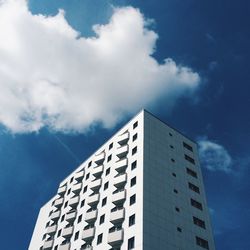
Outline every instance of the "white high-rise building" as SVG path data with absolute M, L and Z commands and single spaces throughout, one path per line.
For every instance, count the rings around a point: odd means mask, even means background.
M 201 171 L 199 163 L 196 143 L 186 137 L 179 132 L 164 123 L 149 113 L 143 110 L 121 129 L 61 183 L 54 197 L 41 208 L 30 244 L 29 250 L 80 250 L 84 249 L 103 250 L 128 250 L 132 249 L 141 250 L 190 250 L 215 249 L 203 184 Z

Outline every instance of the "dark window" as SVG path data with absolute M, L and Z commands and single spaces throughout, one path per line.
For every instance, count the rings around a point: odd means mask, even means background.
M 186 155 L 184 155 L 186 160 L 193 164 L 195 164 L 195 160 L 191 157 L 185 154 Z
M 78 222 L 79 224 L 82 220 L 82 216 L 81 214 L 78 218 L 77 224 Z
M 57 250 L 58 249 L 58 245 L 57 244 L 54 248 L 54 250 Z
M 171 161 L 174 163 L 175 161 L 172 157 Z
M 134 155 L 137 151 L 137 147 L 134 147 L 132 150 L 132 155 Z
M 72 189 L 68 189 L 67 194 L 68 196 L 70 194 L 71 190 Z
M 186 168 L 186 170 L 187 174 L 188 174 L 196 178 L 197 178 L 197 173 L 194 171 L 188 168 Z
M 85 186 L 83 190 L 83 192 L 84 194 L 87 190 L 87 186 Z
M 177 227 L 177 231 L 180 232 L 182 232 L 182 229 L 179 227 Z
M 189 188 L 190 189 L 195 192 L 198 193 L 200 193 L 199 187 L 198 187 L 195 185 L 189 182 L 188 184 Z
M 109 167 L 106 171 L 105 175 L 107 176 L 110 172 L 110 168 Z
M 86 176 L 86 180 L 89 179 L 89 174 L 90 176 L 89 172 Z
M 193 217 L 193 223 L 196 225 L 205 229 L 206 228 L 205 223 L 204 221 L 196 217 Z
M 64 205 L 64 208 L 66 208 L 68 204 L 68 201 L 66 201 Z
M 134 129 L 138 126 L 138 122 L 135 122 L 133 125 L 133 129 Z
M 109 146 L 109 150 L 113 148 L 113 143 L 110 143 Z
M 135 224 L 135 214 L 134 214 L 130 216 L 129 219 L 129 226 L 131 226 Z
M 180 209 L 177 207 L 175 207 L 175 210 L 178 212 L 180 212 Z
M 105 206 L 107 202 L 107 198 L 105 197 L 102 201 L 102 206 Z
M 85 200 L 82 200 L 81 203 L 80 207 L 83 207 L 85 203 Z
M 191 199 L 191 205 L 197 208 L 198 209 L 203 210 L 202 205 L 201 203 L 193 199 Z
M 97 245 L 101 243 L 102 241 L 103 234 L 99 234 L 101 235 L 98 235 L 97 240 Z
M 136 140 L 138 135 L 136 134 L 138 133 L 134 134 L 132 140 L 135 141 Z
M 173 136 L 172 133 L 169 132 L 169 136 L 173 137 L 171 136 Z
M 183 142 L 183 146 L 187 149 L 193 152 L 193 150 L 192 146 L 188 145 L 187 143 Z
M 61 228 L 58 232 L 57 236 L 58 238 L 61 234 L 61 230 L 62 232 Z
M 137 165 L 137 161 L 134 161 L 131 166 L 131 170 L 135 169 Z
M 107 163 L 108 162 L 112 159 L 112 155 L 109 155 L 107 159 Z
M 135 238 L 133 237 L 129 239 L 128 242 L 128 250 L 134 249 L 135 245 Z
M 177 194 L 178 192 L 176 189 L 172 190 L 175 191 L 173 192 Z
M 46 224 L 46 228 L 49 226 L 50 222 L 47 222 Z M 50 214 L 49 217 L 51 214 L 50 212 Z
M 102 215 L 100 218 L 99 225 L 100 223 L 100 225 L 104 223 L 105 219 L 105 215 Z
M 42 238 L 43 241 L 46 237 L 46 234 L 44 234 Z
M 104 190 L 106 190 L 108 188 L 109 182 L 106 182 L 104 185 Z
M 65 215 L 62 215 L 61 220 L 62 223 L 63 219 L 64 221 Z
M 135 185 L 136 183 L 136 177 L 133 177 L 131 180 L 130 185 L 131 187 Z
M 172 145 L 169 146 L 171 147 L 169 148 L 174 149 L 174 146 Z
M 176 174 L 174 173 L 172 173 L 172 176 L 176 177 Z
M 71 184 L 73 182 L 74 178 L 75 177 L 71 177 L 70 182 Z
M 136 201 L 136 195 L 135 194 L 131 196 L 130 199 L 130 205 L 133 205 Z
M 88 164 L 88 167 L 90 167 L 92 163 L 92 162 L 91 160 Z
M 208 241 L 205 240 L 201 238 L 196 236 L 196 243 L 197 245 L 202 247 L 206 249 L 209 249 Z
M 74 241 L 75 239 L 76 241 L 79 237 L 79 231 L 75 233 Z

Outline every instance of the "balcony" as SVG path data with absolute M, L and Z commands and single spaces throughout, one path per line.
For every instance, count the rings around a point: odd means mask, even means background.
M 59 196 L 60 195 L 61 196 L 62 195 L 66 192 L 67 186 L 65 185 L 60 187 L 59 187 L 57 192 Z
M 58 208 L 60 208 L 63 204 L 64 198 L 60 198 L 54 201 L 54 206 Z
M 73 232 L 73 226 L 68 226 L 70 227 L 67 227 L 63 230 L 62 235 L 63 237 L 67 238 L 71 236 L 72 236 Z
M 123 159 L 119 161 L 117 161 L 115 165 L 115 169 L 117 172 L 121 172 L 125 170 L 127 168 L 128 164 L 128 159 L 126 158 L 124 159 Z
M 120 159 L 125 157 L 128 153 L 129 149 L 128 145 L 124 145 L 124 146 L 118 148 L 116 153 L 117 157 L 121 158 Z
M 89 223 L 95 221 L 97 218 L 97 214 L 98 214 L 97 210 L 92 210 L 94 211 L 89 211 L 88 213 L 88 210 L 85 217 L 85 221 Z
M 63 243 L 59 246 L 58 250 L 70 250 L 70 242 L 65 242 L 67 243 Z
M 112 246 L 116 246 L 120 245 L 123 241 L 123 229 L 120 229 L 109 233 L 108 238 L 108 244 L 110 244 Z
M 82 246 L 83 247 L 79 250 L 93 250 L 93 247 L 90 245 L 86 245 Z
M 57 221 L 59 219 L 60 215 L 60 212 L 62 211 L 56 211 L 52 213 L 50 218 L 52 219 L 50 220 Z
M 81 171 L 75 174 L 75 180 L 79 182 L 80 181 L 83 179 L 84 175 L 84 170 Z
M 43 250 L 51 250 L 52 249 L 54 240 L 52 239 L 50 240 L 45 241 L 43 246 Z
M 93 175 L 96 177 L 100 176 L 102 173 L 104 168 L 102 164 L 101 166 L 95 167 L 93 170 Z
M 120 187 L 124 186 L 127 180 L 127 174 L 125 173 L 123 174 L 121 174 L 115 177 L 114 180 L 114 186 L 118 188 L 119 187 Z
M 129 132 L 125 132 L 124 134 L 118 136 L 118 141 L 117 141 L 120 145 L 124 145 L 128 142 L 129 138 Z
M 77 197 L 72 197 L 69 201 L 68 205 L 72 207 L 76 207 L 78 205 L 79 201 L 79 196 L 75 196 Z
M 115 192 L 113 195 L 112 199 L 112 203 L 114 203 L 116 205 L 122 204 L 125 200 L 126 198 L 126 191 L 124 190 L 120 190 L 122 191 Z
M 110 222 L 114 224 L 116 224 L 122 222 L 125 218 L 125 209 L 123 208 L 119 208 L 121 209 L 115 209 L 115 210 L 111 212 L 110 218 Z
M 99 190 L 100 186 L 101 188 L 102 180 L 101 179 L 97 179 L 93 181 L 89 184 L 89 188 L 94 191 L 97 190 Z
M 76 194 L 77 194 L 81 191 L 82 187 L 82 183 L 77 183 L 79 184 L 75 184 L 72 188 L 72 192 Z
M 95 234 L 95 229 L 94 227 L 92 228 L 84 229 L 83 231 L 82 238 L 84 241 L 88 241 L 93 239 Z
M 47 229 L 47 234 L 52 235 L 54 235 L 55 234 L 57 229 L 57 225 L 52 225 L 54 226 L 49 226 Z
M 72 211 L 74 212 L 67 213 L 65 217 L 65 219 L 67 222 L 71 222 L 75 220 L 77 212 L 76 214 L 76 211 Z
M 95 160 L 94 160 L 97 165 L 101 165 L 105 159 L 105 153 L 103 152 L 95 156 Z
M 92 206 L 98 203 L 99 201 L 99 196 L 101 195 L 97 194 L 93 194 L 95 195 L 89 196 L 88 201 L 88 205 Z

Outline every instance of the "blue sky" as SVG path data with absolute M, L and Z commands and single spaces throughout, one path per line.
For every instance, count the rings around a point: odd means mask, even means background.
M 1 243 L 2 249 L 15 250 L 27 249 L 40 207 L 54 194 L 60 181 L 92 153 L 120 127 L 141 109 L 145 108 L 180 131 L 199 142 L 203 174 L 217 249 L 226 250 L 250 250 L 250 242 L 247 232 L 249 228 L 250 186 L 250 159 L 249 150 L 250 132 L 249 99 L 250 83 L 249 69 L 250 43 L 249 15 L 250 5 L 248 0 L 230 1 L 203 1 L 191 0 L 187 1 L 169 0 L 156 2 L 152 0 L 143 1 L 51 0 L 38 1 L 30 0 L 28 5 L 23 1 L 0 1 L 0 89 L 0 199 Z M 63 9 L 65 13 L 58 14 L 58 9 Z M 100 25 L 93 30 L 95 24 Z

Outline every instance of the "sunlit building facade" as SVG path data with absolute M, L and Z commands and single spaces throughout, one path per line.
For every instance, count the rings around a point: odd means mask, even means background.
M 190 250 L 215 249 L 203 184 L 196 143 L 161 121 L 148 112 L 143 110 L 122 128 L 71 174 L 61 182 L 55 196 L 41 208 L 28 250 L 81 250 L 85 249 L 100 250 Z

